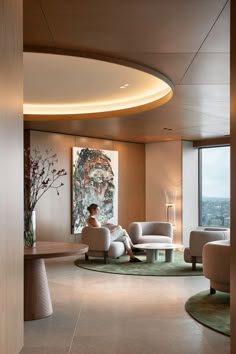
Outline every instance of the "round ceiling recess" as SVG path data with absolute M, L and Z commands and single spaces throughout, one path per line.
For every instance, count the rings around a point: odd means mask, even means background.
M 24 114 L 26 120 L 40 120 L 92 118 L 113 117 L 117 115 L 125 115 L 148 110 L 159 106 L 167 102 L 173 96 L 173 83 L 162 74 L 152 69 L 143 67 L 136 64 L 125 62 L 118 62 L 115 58 L 116 63 L 110 61 L 110 58 L 105 60 L 83 57 L 43 53 L 36 53 L 26 52 L 24 55 Z

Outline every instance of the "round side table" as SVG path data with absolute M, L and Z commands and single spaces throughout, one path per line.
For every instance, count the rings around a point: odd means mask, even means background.
M 73 243 L 55 242 L 37 241 L 35 247 L 31 248 L 25 248 L 24 251 L 24 321 L 39 319 L 52 315 L 53 311 L 47 276 L 44 259 L 47 258 L 51 258 L 82 254 L 86 253 L 88 250 L 88 246 L 84 244 Z

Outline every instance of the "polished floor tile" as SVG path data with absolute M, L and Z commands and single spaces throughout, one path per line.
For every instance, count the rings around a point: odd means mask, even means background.
M 20 354 L 125 354 L 129 353 L 144 354 L 154 354 L 158 353 L 175 354 L 179 353 L 186 354 L 230 354 L 230 339 L 203 326 L 191 318 L 184 309 L 185 302 L 192 295 L 209 287 L 208 280 L 200 276 L 190 277 L 164 277 L 132 276 L 118 275 L 95 272 L 76 267 L 74 263 L 75 256 L 58 259 L 48 260 L 46 264 L 54 312 L 52 316 L 41 320 L 25 322 L 25 345 Z

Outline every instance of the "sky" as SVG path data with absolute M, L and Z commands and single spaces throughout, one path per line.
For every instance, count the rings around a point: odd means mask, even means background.
M 211 197 L 230 198 L 230 146 L 218 148 L 210 148 L 202 149 L 202 197 Z

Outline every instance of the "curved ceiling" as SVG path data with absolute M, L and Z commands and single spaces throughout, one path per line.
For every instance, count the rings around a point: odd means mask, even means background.
M 56 53 L 80 56 L 92 56 L 96 53 L 103 56 L 116 58 L 136 63 L 163 73 L 173 81 L 175 86 L 173 98 L 165 105 L 140 113 L 130 111 L 124 118 L 118 111 L 108 120 L 105 114 L 89 119 L 80 118 L 62 121 L 59 114 L 53 122 L 49 115 L 44 115 L 44 122 L 41 116 L 25 114 L 25 128 L 74 135 L 132 142 L 145 143 L 169 140 L 198 140 L 222 137 L 230 133 L 229 119 L 230 77 L 229 73 L 230 43 L 230 0 L 189 1 L 191 0 L 160 0 L 151 1 L 141 0 L 136 2 L 107 0 L 92 1 L 70 0 L 24 0 L 24 50 L 28 52 L 37 52 Z
M 95 114 L 99 113 L 119 111 L 120 114 L 124 115 L 129 113 L 130 109 L 140 111 L 147 110 L 165 103 L 172 97 L 173 91 L 173 84 L 161 74 L 154 70 L 147 72 L 146 68 L 139 69 L 121 64 L 113 63 L 90 58 L 44 53 L 24 53 L 24 113 L 32 115 L 50 115 L 53 120 L 53 115 L 60 115 L 62 119 L 68 119 L 67 114 L 71 119 L 74 114 L 85 117 L 90 117 L 94 118 Z

